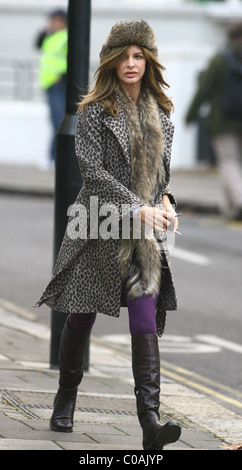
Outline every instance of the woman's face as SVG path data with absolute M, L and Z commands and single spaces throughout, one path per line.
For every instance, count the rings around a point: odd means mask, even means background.
M 127 50 L 123 57 L 116 66 L 116 74 L 122 87 L 133 85 L 140 83 L 145 72 L 146 62 L 142 49 L 138 46 L 132 45 Z

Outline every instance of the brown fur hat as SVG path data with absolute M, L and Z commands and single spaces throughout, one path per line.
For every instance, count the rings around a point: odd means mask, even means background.
M 122 46 L 135 45 L 147 48 L 149 50 L 155 55 L 157 56 L 158 54 L 154 33 L 151 27 L 143 20 L 132 20 L 128 21 L 121 21 L 117 23 L 113 26 L 105 44 L 103 46 L 100 53 L 100 57 L 101 63 L 112 49 L 118 47 Z

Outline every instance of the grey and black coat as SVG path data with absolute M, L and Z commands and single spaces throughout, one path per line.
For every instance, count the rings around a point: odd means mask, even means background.
M 176 203 L 169 187 L 170 177 L 170 161 L 174 127 L 167 115 L 146 90 L 142 93 L 137 106 L 119 87 L 115 92 L 119 110 L 117 117 L 110 116 L 98 103 L 89 104 L 85 111 L 79 113 L 76 130 L 76 152 L 83 181 L 83 185 L 73 207 L 85 206 L 87 217 L 87 236 L 82 238 L 77 235 L 75 223 L 75 210 L 70 216 L 67 228 L 54 269 L 52 278 L 36 306 L 45 303 L 53 309 L 59 312 L 84 314 L 90 312 L 97 312 L 116 317 L 120 315 L 120 307 L 126 306 L 125 293 L 127 286 L 133 296 L 159 293 L 157 308 L 157 331 L 160 336 L 164 330 L 166 310 L 177 310 L 176 293 L 168 254 L 166 234 L 159 243 L 154 235 L 151 239 L 145 239 L 143 227 L 141 239 L 135 239 L 131 229 L 131 236 L 124 240 L 120 237 L 103 237 L 89 225 L 92 208 L 89 201 L 98 201 L 98 210 L 110 203 L 115 209 L 112 220 L 120 225 L 133 209 L 145 204 L 162 204 L 162 194 L 168 194 L 172 203 Z M 99 229 L 104 216 L 98 218 Z M 79 220 L 78 231 L 82 233 Z M 94 231 L 99 236 L 93 237 Z

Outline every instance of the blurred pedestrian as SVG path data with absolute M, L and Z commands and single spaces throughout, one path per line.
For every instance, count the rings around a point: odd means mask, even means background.
M 60 370 L 59 387 L 54 403 L 54 408 L 50 423 L 51 430 L 69 432 L 73 429 L 73 417 L 78 387 L 83 375 L 83 359 L 86 346 L 98 311 L 118 318 L 121 306 L 128 306 L 132 351 L 132 360 L 138 416 L 143 432 L 143 449 L 162 449 L 164 445 L 174 442 L 179 438 L 181 429 L 174 420 L 161 426 L 159 414 L 160 380 L 160 360 L 158 337 L 162 335 L 165 326 L 166 310 L 175 310 L 177 306 L 175 289 L 166 244 L 166 231 L 171 221 L 177 229 L 177 215 L 173 207 L 176 203 L 169 187 L 171 148 L 174 128 L 169 118 L 173 106 L 163 90 L 167 85 L 162 76 L 163 67 L 158 63 L 158 54 L 153 31 L 147 23 L 142 20 L 116 23 L 100 53 L 100 66 L 97 71 L 95 86 L 80 104 L 76 132 L 76 151 L 83 179 L 83 186 L 75 203 L 85 205 L 88 217 L 91 217 L 90 198 L 98 195 L 98 207 L 100 211 L 109 204 L 115 205 L 115 218 L 121 224 L 127 216 L 139 221 L 142 229 L 140 238 L 131 235 L 125 239 L 108 237 L 88 235 L 87 239 L 77 238 L 75 230 L 67 230 L 57 261 L 52 279 L 36 306 L 45 303 L 55 310 L 70 314 L 63 329 L 60 347 Z M 163 251 L 153 231 L 163 234 Z M 152 236 L 145 238 L 145 225 L 152 229 Z M 103 217 L 97 222 L 100 229 Z M 70 225 L 76 219 L 70 218 Z M 84 223 L 81 218 L 79 224 Z
M 232 25 L 228 33 L 228 39 L 226 47 L 214 55 L 210 61 L 207 68 L 203 73 L 196 92 L 186 115 L 186 122 L 189 123 L 198 119 L 200 107 L 205 103 L 209 103 L 210 107 L 209 112 L 206 118 L 206 129 L 210 137 L 215 153 L 217 166 L 221 175 L 224 189 L 225 201 L 224 213 L 235 220 L 242 220 L 242 23 Z
M 58 9 L 49 13 L 47 25 L 45 30 L 39 33 L 36 41 L 36 45 L 40 50 L 42 54 L 41 55 L 39 71 L 39 81 L 41 88 L 45 91 L 50 111 L 50 116 L 53 129 L 53 136 L 51 144 L 49 159 L 50 166 L 53 166 L 56 158 L 56 135 L 65 112 L 65 90 L 66 82 L 67 60 L 67 49 L 68 45 L 67 38 L 67 16 L 64 10 Z

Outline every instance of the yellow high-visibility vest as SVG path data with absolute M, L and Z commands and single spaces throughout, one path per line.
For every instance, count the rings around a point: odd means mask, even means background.
M 40 85 L 43 89 L 47 89 L 54 84 L 59 81 L 62 75 L 66 73 L 67 69 L 67 50 L 68 46 L 67 37 L 67 30 L 63 29 L 45 37 L 41 46 L 42 56 L 40 60 L 39 79 Z

